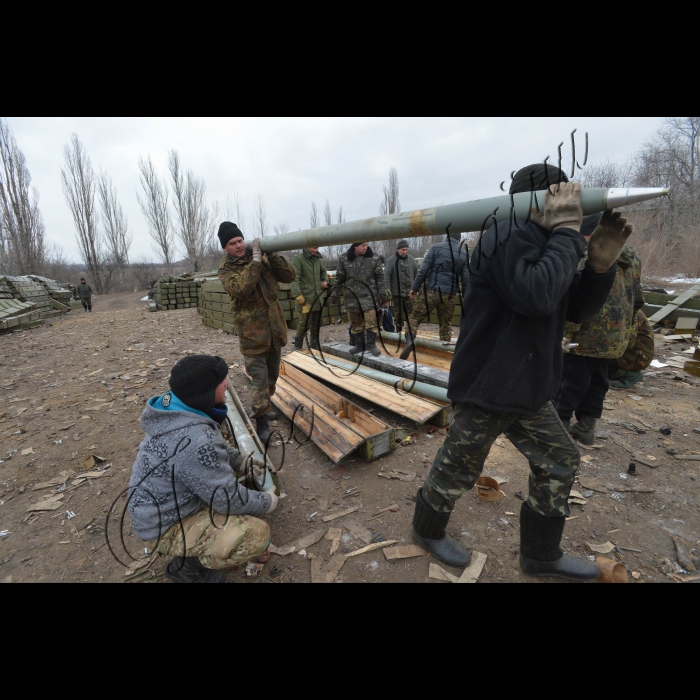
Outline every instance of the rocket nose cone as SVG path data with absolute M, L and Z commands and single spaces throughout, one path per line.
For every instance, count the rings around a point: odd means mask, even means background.
M 618 208 L 666 196 L 669 194 L 669 190 L 664 188 L 630 188 L 628 189 L 612 189 L 608 190 L 607 199 L 607 209 L 613 209 Z

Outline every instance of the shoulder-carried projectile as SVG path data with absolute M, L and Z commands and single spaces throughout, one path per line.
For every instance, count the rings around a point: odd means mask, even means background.
M 263 239 L 260 246 L 265 254 L 316 247 L 350 244 L 354 242 L 369 242 L 445 234 L 449 225 L 451 233 L 466 233 L 487 230 L 496 222 L 506 221 L 513 216 L 519 220 L 527 220 L 533 205 L 543 211 L 546 191 L 534 193 L 523 193 L 450 205 L 328 226 L 312 230 L 299 231 Z M 639 188 L 635 189 L 585 189 L 582 193 L 582 207 L 585 216 L 658 198 L 668 195 L 669 190 L 660 188 Z

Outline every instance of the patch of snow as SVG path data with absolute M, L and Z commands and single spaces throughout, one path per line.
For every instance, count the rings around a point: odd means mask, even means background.
M 148 296 L 143 298 L 142 297 L 141 302 L 149 302 L 150 300 Z

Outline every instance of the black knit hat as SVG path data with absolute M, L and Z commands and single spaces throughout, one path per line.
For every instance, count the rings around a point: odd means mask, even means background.
M 545 190 L 551 186 L 569 182 L 569 180 L 564 172 L 557 167 L 549 164 L 545 165 L 541 163 L 526 167 L 516 173 L 510 188 L 510 194 L 522 193 Z
M 220 225 L 218 235 L 223 249 L 225 249 L 228 243 L 232 240 L 238 238 L 244 238 L 244 236 L 236 224 L 229 222 L 225 222 Z
M 190 407 L 203 412 L 209 412 L 215 405 L 215 395 L 217 387 L 221 384 L 228 375 L 229 369 L 227 364 L 222 358 L 202 355 L 185 357 L 173 368 L 170 379 L 170 386 L 174 394 L 184 403 Z
M 402 240 L 397 243 L 397 250 L 400 250 L 406 248 L 410 248 L 409 242 L 406 240 Z

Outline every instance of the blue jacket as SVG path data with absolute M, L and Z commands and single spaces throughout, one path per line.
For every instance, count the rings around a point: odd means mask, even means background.
M 455 296 L 461 293 L 465 295 L 469 279 L 469 269 L 467 253 L 456 240 L 452 239 L 433 246 L 428 253 L 416 278 L 412 290 L 417 293 L 426 284 L 428 291 L 437 291 L 447 296 Z

